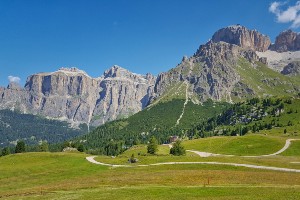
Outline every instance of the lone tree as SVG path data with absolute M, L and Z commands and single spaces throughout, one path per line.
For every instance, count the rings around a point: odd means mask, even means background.
M 25 143 L 22 139 L 21 141 L 18 141 L 16 146 L 15 149 L 15 153 L 20 153 L 25 152 Z
M 152 136 L 147 147 L 147 153 L 151 154 L 155 154 L 157 152 L 158 148 L 158 143 L 157 139 L 153 136 Z
M 173 146 L 170 150 L 170 154 L 177 156 L 184 155 L 186 154 L 186 150 L 185 149 L 181 143 L 180 139 L 179 141 L 178 139 L 173 145 Z

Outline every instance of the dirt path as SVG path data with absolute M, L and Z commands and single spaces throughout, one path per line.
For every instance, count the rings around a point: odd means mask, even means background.
M 185 100 L 182 112 L 178 119 L 177 120 L 175 126 L 179 125 L 180 121 L 184 114 L 186 105 L 187 105 L 189 97 L 188 99 L 188 83 L 186 81 L 184 82 L 186 85 L 186 91 Z
M 283 148 L 276 152 L 272 154 L 263 155 L 255 156 L 239 156 L 242 157 L 265 157 L 277 155 L 283 152 L 288 149 L 291 144 L 291 140 L 292 141 L 300 140 L 300 139 L 287 139 L 285 144 Z M 186 151 L 192 152 L 199 155 L 201 157 L 219 156 L 236 156 L 234 155 L 217 154 L 207 152 L 203 152 L 194 150 L 188 150 Z
M 239 167 L 244 167 L 258 169 L 272 170 L 274 171 L 293 172 L 300 173 L 300 170 L 296 169 L 283 168 L 266 166 L 254 165 L 247 164 L 231 163 L 213 162 L 169 162 L 159 163 L 144 165 L 120 165 L 108 164 L 96 161 L 96 160 L 93 159 L 98 156 L 91 156 L 85 158 L 91 163 L 105 166 L 116 167 L 147 167 L 151 166 L 168 165 L 176 165 L 181 164 L 179 165 L 186 164 L 202 164 L 215 165 L 223 165 Z
M 261 169 L 277 171 L 291 172 L 295 172 L 300 173 L 300 169 L 294 169 L 284 168 L 265 166 L 246 164 L 233 163 L 213 162 L 167 162 L 159 163 L 144 165 L 120 165 L 110 164 L 99 162 L 94 159 L 94 158 L 98 156 L 88 156 L 90 157 L 86 157 L 86 160 L 94 164 L 113 167 L 145 167 L 149 166 L 168 165 L 189 164 L 200 164 L 219 165 L 223 165 L 240 167 L 244 167 L 257 169 Z M 259 157 L 272 156 L 277 155 L 283 152 L 287 149 L 288 149 L 291 144 L 291 141 L 300 140 L 300 139 L 287 139 L 285 144 L 283 148 L 276 152 L 272 154 L 256 156 L 240 156 L 243 157 Z M 235 156 L 233 155 L 213 154 L 212 153 L 195 151 L 196 150 L 187 150 L 187 151 L 195 153 L 202 157 L 217 156 Z

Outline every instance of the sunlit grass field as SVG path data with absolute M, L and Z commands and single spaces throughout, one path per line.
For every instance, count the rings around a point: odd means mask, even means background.
M 183 144 L 186 149 L 191 149 L 200 151 L 213 153 L 220 154 L 234 155 L 243 156 L 253 156 L 269 154 L 275 153 L 283 147 L 285 143 L 286 138 L 280 137 L 274 137 L 266 136 L 259 134 L 251 134 L 241 137 L 216 137 L 200 139 L 184 141 Z
M 151 156 L 147 154 L 145 145 L 138 145 L 128 150 L 121 155 L 114 158 L 106 156 L 99 156 L 95 159 L 100 162 L 130 165 L 131 167 L 116 168 L 92 164 L 84 158 L 89 155 L 81 153 L 32 153 L 18 154 L 0 157 L 0 198 L 5 199 L 300 199 L 300 173 L 252 169 L 243 167 L 222 166 L 199 164 L 148 166 L 141 167 L 135 165 L 163 162 L 212 161 L 242 163 L 300 169 L 299 141 L 294 141 L 288 150 L 280 155 L 268 157 L 248 158 L 237 156 L 228 157 L 220 156 L 204 158 L 188 151 L 186 156 L 169 156 L 169 147 L 165 145 L 160 145 L 157 155 Z M 274 150 L 282 149 L 285 139 L 265 139 L 279 145 Z M 136 164 L 129 164 L 127 160 L 133 153 L 140 161 Z M 255 154 L 275 153 L 261 148 L 261 152 L 256 150 Z M 229 140 L 235 147 L 239 148 L 237 144 Z M 244 145 L 246 143 L 238 140 L 238 144 Z M 245 136 L 246 141 L 250 139 Z

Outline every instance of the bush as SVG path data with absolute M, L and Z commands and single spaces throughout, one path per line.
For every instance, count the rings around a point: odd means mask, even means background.
M 85 148 L 84 148 L 83 144 L 79 144 L 79 147 L 78 145 L 77 149 L 79 152 L 84 152 Z
M 48 152 L 49 150 L 49 146 L 47 142 L 45 141 L 43 141 L 39 146 L 39 151 L 42 152 Z
M 186 154 L 186 150 L 185 149 L 182 145 L 180 140 L 177 140 L 174 144 L 172 148 L 170 150 L 170 154 L 177 156 L 184 155 Z
M 10 154 L 10 148 L 8 147 L 4 147 L 6 148 L 2 149 L 2 153 L 1 156 L 5 156 Z
M 16 146 L 15 149 L 15 153 L 22 153 L 26 151 L 25 148 L 25 142 L 21 140 L 22 141 L 18 141 Z

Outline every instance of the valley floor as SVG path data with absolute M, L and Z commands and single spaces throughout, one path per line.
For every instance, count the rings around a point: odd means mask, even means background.
M 94 158 L 99 162 L 114 164 L 130 165 L 130 167 L 116 167 L 97 165 L 86 161 L 86 154 L 72 153 L 28 153 L 5 156 L 0 158 L 0 199 L 300 199 L 300 173 L 248 168 L 239 166 L 198 164 L 141 166 L 137 167 L 136 165 L 146 165 L 163 162 L 212 162 L 233 163 L 268 166 L 300 170 L 300 141 L 293 141 L 288 149 L 280 154 L 266 157 L 217 156 L 203 157 L 189 151 L 186 156 L 168 156 L 169 146 L 159 146 L 159 151 L 157 156 L 144 155 L 145 146 L 141 145 L 133 148 L 116 158 L 101 156 Z M 139 164 L 128 164 L 127 160 L 133 152 L 139 159 Z M 284 146 L 286 138 L 281 138 L 275 152 Z M 185 144 L 191 146 L 198 142 L 193 140 L 193 144 Z

